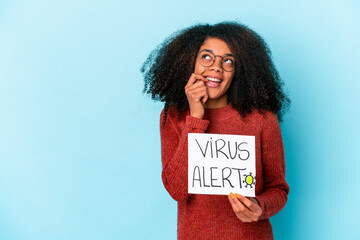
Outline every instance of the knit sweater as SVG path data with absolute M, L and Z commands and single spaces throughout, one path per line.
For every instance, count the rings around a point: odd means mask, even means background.
M 285 166 L 284 151 L 281 133 L 278 121 L 275 115 L 269 111 L 263 114 L 254 111 L 244 118 L 229 104 L 227 107 L 215 109 L 206 109 L 203 120 L 189 116 L 189 111 L 185 112 L 180 117 L 178 112 L 172 105 L 168 111 L 165 125 L 162 125 L 164 114 L 164 109 L 161 114 L 160 122 L 162 169 L 162 181 L 167 191 L 178 204 L 178 228 L 177 233 L 178 239 L 187 239 L 191 240 L 202 239 L 222 239 L 227 240 L 238 239 L 255 240 L 266 239 L 273 239 L 272 229 L 269 218 L 279 212 L 286 204 L 289 187 L 285 179 Z M 256 199 L 263 212 L 258 222 L 245 223 L 238 219 L 233 211 L 227 196 L 219 195 L 188 194 L 188 133 L 205 133 L 247 135 L 255 136 L 256 174 L 256 180 L 255 191 Z

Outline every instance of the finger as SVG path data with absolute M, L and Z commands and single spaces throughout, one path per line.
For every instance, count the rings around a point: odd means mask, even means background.
M 252 222 L 252 220 L 241 212 L 240 208 L 239 210 L 238 208 L 229 195 L 229 200 L 231 204 L 233 210 L 238 219 L 239 219 L 243 222 Z
M 256 212 L 258 211 L 260 207 L 254 203 L 244 196 L 236 193 L 235 196 L 236 194 L 236 196 L 244 205 L 245 206 L 251 211 Z
M 201 88 L 206 88 L 205 83 L 203 81 L 199 81 L 197 82 L 192 85 L 185 88 L 185 93 L 194 89 Z
M 206 82 L 208 81 L 205 77 L 200 74 L 198 74 L 192 73 L 192 74 L 189 79 L 186 85 L 185 84 L 185 89 L 192 85 L 198 80 L 203 80 L 201 81 Z
M 197 96 L 198 93 L 201 93 L 202 94 L 201 97 L 205 96 L 207 93 L 206 88 L 204 85 L 203 87 L 199 87 L 194 89 L 186 90 L 185 92 L 188 99 L 188 100 L 193 99 L 194 99 L 196 95 Z
M 209 98 L 208 93 L 208 89 L 207 88 L 205 89 L 206 93 L 205 95 L 202 99 L 202 103 L 205 104 L 205 103 L 208 99 Z
M 251 219 L 251 221 L 255 221 L 256 219 L 256 213 L 253 212 L 244 205 L 238 198 L 233 195 L 235 197 L 232 199 L 234 204 L 236 205 L 237 209 L 239 209 L 239 211 L 247 217 Z
M 185 93 L 188 98 L 192 96 L 192 95 L 197 93 L 200 92 L 204 92 L 204 96 L 206 93 L 206 87 L 204 86 L 199 86 L 197 87 L 185 90 Z
M 207 91 L 205 95 L 201 100 L 204 105 L 205 103 L 208 99 Z
M 206 87 L 200 87 L 202 88 L 198 88 L 190 90 L 189 92 L 190 96 L 192 94 L 197 94 L 195 95 L 200 94 L 201 94 L 201 97 L 205 96 L 207 93 Z
M 205 83 L 203 81 L 199 81 L 195 83 L 194 84 L 189 86 L 185 88 L 185 90 L 189 90 L 201 87 L 205 87 Z
M 207 92 L 206 91 L 206 87 L 203 85 L 197 85 L 199 86 L 190 87 L 189 89 L 185 90 L 186 94 L 191 95 L 189 94 L 195 93 L 201 91 Z
M 230 195 L 229 196 L 228 195 L 229 201 L 236 216 L 243 222 L 252 222 L 252 220 L 241 212 L 240 208 L 239 210 L 238 208 L 232 199 Z
M 195 79 L 196 79 L 195 83 L 199 81 L 200 79 L 200 81 L 205 83 L 209 81 L 209 80 L 202 75 L 200 74 L 195 74 Z
M 204 71 L 199 74 L 194 74 L 198 77 L 202 79 L 200 80 L 204 80 L 205 82 L 209 81 L 207 78 L 202 75 L 205 73 L 206 69 Z
M 200 101 L 200 99 L 207 95 L 206 90 L 207 89 L 196 89 L 194 90 L 190 92 L 189 92 L 188 96 L 188 100 L 193 100 Z
M 192 73 L 186 85 L 185 84 L 185 89 L 190 86 L 196 81 L 195 74 L 196 73 Z

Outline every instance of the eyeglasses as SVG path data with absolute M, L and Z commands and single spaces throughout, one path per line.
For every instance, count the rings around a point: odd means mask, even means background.
M 198 60 L 201 65 L 205 67 L 209 67 L 213 65 L 215 62 L 216 57 L 218 57 L 222 58 L 221 64 L 224 71 L 230 72 L 235 70 L 235 60 L 233 56 L 225 56 L 215 55 L 211 52 L 207 50 L 203 50 L 198 53 Z

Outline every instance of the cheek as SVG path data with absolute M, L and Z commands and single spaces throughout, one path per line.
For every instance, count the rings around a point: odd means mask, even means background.
M 226 84 L 226 88 L 228 89 L 231 84 L 232 80 L 233 80 L 234 74 L 229 74 L 227 77 L 228 80 Z
M 200 74 L 204 72 L 205 68 L 196 61 L 194 71 L 194 73 Z

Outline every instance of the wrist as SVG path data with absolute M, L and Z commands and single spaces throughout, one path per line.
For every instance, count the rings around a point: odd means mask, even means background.
M 202 119 L 203 119 L 203 114 L 194 113 L 190 113 L 190 116 L 195 118 Z

